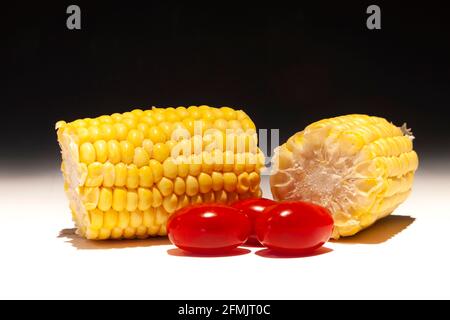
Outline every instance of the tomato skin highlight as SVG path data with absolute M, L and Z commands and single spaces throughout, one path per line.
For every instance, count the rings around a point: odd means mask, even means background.
M 208 203 L 189 206 L 181 209 L 174 213 L 169 219 L 167 224 L 168 236 L 171 242 L 181 249 L 189 252 L 203 254 L 218 254 L 225 253 L 245 243 L 251 231 L 251 223 L 247 215 L 232 207 L 220 204 L 214 204 Z
M 334 223 L 331 214 L 327 209 L 320 206 L 305 202 L 299 201 L 286 201 L 269 207 L 260 214 L 256 220 L 255 228 L 258 239 L 262 244 L 271 250 L 285 254 L 307 254 L 312 252 L 320 247 L 329 240 L 332 233 Z
M 265 209 L 269 207 L 277 204 L 277 202 L 273 200 L 265 198 L 250 198 L 248 199 L 241 200 L 232 204 L 232 207 L 238 209 L 242 212 L 247 214 L 252 224 L 252 229 L 249 237 L 247 241 L 248 244 L 259 244 L 259 242 L 256 235 L 255 226 L 256 219 Z

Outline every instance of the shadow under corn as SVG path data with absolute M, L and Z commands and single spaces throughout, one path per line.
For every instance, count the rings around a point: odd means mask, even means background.
M 395 215 L 391 215 L 376 222 L 375 224 L 353 236 L 347 237 L 342 237 L 337 240 L 333 240 L 331 241 L 337 243 L 350 244 L 379 244 L 387 241 L 395 236 L 400 233 L 412 224 L 416 219 L 410 216 Z
M 65 242 L 70 244 L 74 247 L 78 249 L 84 250 L 109 249 L 119 249 L 139 247 L 148 247 L 164 245 L 170 245 L 171 243 L 167 237 L 156 237 L 145 239 L 121 240 L 102 240 L 98 241 L 94 240 L 90 240 L 83 238 L 76 234 L 76 229 L 74 228 L 72 229 L 64 229 L 59 232 L 58 238 L 62 238 L 67 240 Z

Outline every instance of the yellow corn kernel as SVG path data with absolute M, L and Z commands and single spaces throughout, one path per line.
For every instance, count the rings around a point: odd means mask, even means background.
M 80 147 L 80 153 L 79 151 L 80 157 L 80 162 L 85 162 L 83 163 L 89 164 L 93 163 L 96 159 L 96 155 L 94 146 L 89 142 L 84 142 Z
M 143 225 L 148 228 L 154 226 L 155 222 L 155 209 L 151 208 L 147 209 L 148 210 L 143 211 Z
M 198 182 L 196 178 L 190 175 L 186 178 L 186 194 L 191 197 L 195 195 L 199 192 L 199 186 Z
M 250 189 L 252 191 L 257 190 L 255 189 L 259 188 L 260 182 L 261 181 L 260 176 L 259 174 L 255 172 L 251 172 L 249 175 Z
M 117 227 L 118 227 L 123 230 L 124 229 L 128 227 L 130 222 L 130 212 L 128 211 L 120 211 L 118 216 L 118 220 Z
M 212 180 L 212 188 L 214 191 L 218 191 L 223 189 L 224 182 L 222 174 L 218 172 L 213 172 L 211 176 Z
M 158 225 L 162 225 L 166 223 L 168 218 L 168 214 L 162 206 L 161 206 L 156 209 L 156 222 Z
M 193 155 L 190 157 L 189 170 L 189 175 L 193 176 L 197 176 L 200 174 L 202 167 L 201 160 L 201 156 L 197 155 Z
M 214 127 L 222 131 L 224 131 L 226 130 L 228 125 L 228 121 L 224 119 L 216 119 L 214 122 Z
M 112 204 L 112 190 L 109 188 L 101 188 L 100 191 L 99 201 L 98 204 L 98 208 L 103 211 L 107 211 L 111 208 Z
M 162 197 L 161 193 L 157 187 L 153 187 L 152 189 L 153 201 L 152 206 L 153 208 L 157 208 L 157 207 L 161 206 L 163 200 Z
M 133 144 L 129 141 L 125 140 L 126 141 L 121 141 L 120 144 L 121 161 L 126 164 L 130 164 L 133 162 L 134 154 L 134 148 Z
M 127 200 L 127 193 L 126 189 L 122 188 L 114 188 L 113 191 L 113 195 L 112 208 L 117 211 L 121 211 L 125 209 L 126 208 Z
M 100 126 L 100 135 L 102 138 L 102 139 L 107 141 L 111 140 L 116 139 L 116 133 L 112 124 L 106 123 L 105 123 Z
M 85 181 L 85 186 L 90 187 L 97 187 L 101 185 L 103 181 L 103 168 L 102 164 L 98 162 L 95 162 L 88 165 L 88 174 Z
M 88 126 L 89 136 L 89 141 L 93 143 L 94 142 L 100 139 L 101 139 L 100 129 L 96 126 L 90 126 L 89 128 Z
M 139 147 L 141 146 L 144 139 L 144 135 L 140 130 L 136 129 L 133 129 L 129 131 L 127 136 L 127 140 L 132 143 L 134 147 Z
M 126 184 L 127 188 L 132 189 L 136 189 L 139 185 L 139 170 L 136 165 L 132 164 L 128 166 L 127 175 L 127 180 Z
M 154 145 L 152 141 L 148 139 L 143 140 L 143 141 L 142 145 L 144 149 L 147 153 L 150 159 L 152 157 L 153 149 L 153 145 Z
M 180 116 L 178 114 L 175 109 L 171 108 L 167 108 L 165 112 L 166 120 L 168 123 L 172 123 L 176 122 L 180 120 Z
M 148 132 L 148 137 L 156 144 L 165 142 L 167 138 L 165 134 L 161 128 L 157 126 L 154 126 L 150 128 Z
M 189 116 L 189 113 L 185 107 L 177 107 L 176 110 L 176 112 L 179 118 L 182 119 L 183 119 Z
M 115 186 L 118 187 L 122 187 L 126 185 L 127 177 L 127 171 L 128 171 L 127 167 L 124 163 L 120 163 L 116 165 L 115 166 Z
M 163 175 L 167 178 L 171 179 L 175 179 L 177 176 L 178 172 L 177 165 L 172 158 L 168 158 L 164 161 L 163 166 Z
M 89 141 L 89 131 L 88 129 L 84 127 L 81 127 L 76 129 L 76 134 L 78 138 L 78 139 L 77 143 L 80 145 L 84 143 Z
M 210 175 L 213 172 L 214 168 L 214 160 L 210 152 L 203 152 L 202 155 L 202 164 L 201 162 L 202 167 L 201 170 L 202 172 Z
M 108 159 L 112 164 L 116 164 L 120 162 L 121 158 L 121 154 L 120 145 L 118 141 L 116 140 L 111 140 L 107 142 L 108 152 Z
M 163 206 L 165 210 L 169 213 L 172 213 L 177 209 L 178 205 L 178 199 L 176 195 L 175 194 L 171 194 L 171 195 L 164 197 L 163 202 Z
M 163 168 L 162 164 L 158 161 L 154 159 L 151 159 L 149 163 L 149 167 L 150 167 L 152 171 L 153 179 L 154 183 L 156 183 L 160 181 L 163 176 Z
M 172 131 L 172 127 L 173 127 L 171 123 L 167 121 L 163 121 L 165 122 L 161 122 L 158 126 L 162 131 L 163 132 L 166 139 L 166 140 L 170 139 Z
M 124 229 L 123 233 L 123 237 L 126 239 L 134 239 L 136 236 L 136 228 L 130 227 L 128 227 Z
M 151 187 L 153 184 L 153 176 L 152 169 L 148 166 L 144 166 L 139 169 L 139 183 L 141 187 Z
M 207 174 L 202 172 L 203 173 L 200 173 L 198 177 L 199 189 L 201 193 L 205 193 L 209 192 L 212 188 L 213 181 L 212 180 L 211 176 Z
M 178 169 L 177 167 L 178 176 L 182 178 L 186 178 L 189 173 L 189 165 L 186 160 L 180 157 L 177 159 Z
M 232 172 L 227 172 L 223 174 L 224 182 L 224 187 L 225 191 L 230 192 L 236 191 L 237 179 L 236 175 Z
M 163 177 L 157 184 L 157 186 L 159 190 L 164 197 L 170 195 L 173 191 L 174 185 L 173 187 L 173 182 L 165 177 Z
M 124 118 L 122 121 L 122 123 L 126 125 L 129 131 L 130 130 L 136 128 L 137 124 L 137 121 L 133 118 Z
M 186 189 L 186 184 L 184 180 L 180 177 L 176 177 L 174 183 L 174 193 L 179 196 L 184 194 Z
M 134 164 L 139 168 L 149 164 L 149 161 L 150 159 L 147 153 L 144 148 L 140 147 L 136 147 L 135 150 L 133 161 Z
M 111 117 L 107 115 L 103 115 L 97 118 L 98 119 L 100 123 L 105 124 L 109 124 L 113 123 L 113 121 Z
M 222 112 L 224 119 L 227 120 L 227 121 L 236 119 L 236 115 L 237 116 L 235 112 L 232 108 L 226 107 L 219 108 Z
M 159 142 L 161 143 L 156 143 L 153 148 L 153 158 L 161 163 L 163 163 L 165 159 L 169 156 L 170 152 L 168 146 L 164 143 Z
M 115 121 L 116 123 L 121 121 L 123 118 L 122 114 L 118 113 L 113 113 L 110 117 L 114 123 Z
M 178 197 L 178 203 L 177 210 L 181 208 L 185 207 L 190 204 L 189 197 L 185 194 L 184 194 Z
M 249 119 L 251 118 L 246 118 L 241 120 L 241 127 L 244 131 L 249 130 L 256 130 L 256 127 L 254 123 Z
M 150 208 L 153 202 L 153 195 L 150 189 L 144 188 L 139 188 L 138 191 L 138 209 L 144 211 L 142 210 L 146 210 Z
M 249 176 L 247 172 L 243 172 L 238 176 L 238 180 L 236 190 L 238 194 L 241 194 L 249 192 L 250 186 Z
M 114 210 L 108 210 L 104 215 L 103 228 L 108 229 L 106 230 L 111 230 L 117 225 L 118 219 L 118 211 Z
M 100 189 L 97 187 L 87 187 L 83 188 L 81 193 L 82 197 L 82 202 L 83 202 L 86 209 L 87 210 L 92 210 L 96 208 L 97 207 L 100 195 Z
M 116 227 L 111 230 L 111 239 L 113 239 L 117 240 L 122 238 L 123 230 L 123 229 Z
M 126 210 L 131 212 L 132 211 L 136 210 L 138 205 L 138 195 L 136 191 L 134 190 L 129 190 L 127 191 Z
M 135 228 L 139 227 L 142 223 L 143 219 L 143 213 L 140 211 L 134 211 L 130 213 L 130 222 L 129 226 L 133 228 Z
M 97 162 L 103 163 L 107 161 L 108 156 L 107 145 L 106 141 L 102 140 L 97 140 L 99 141 L 95 141 L 93 145 L 95 149 L 96 159 Z
M 125 124 L 121 123 L 115 123 L 113 126 L 115 130 L 116 134 L 116 139 L 119 141 L 123 141 L 127 138 L 128 132 L 128 128 Z
M 106 187 L 113 187 L 115 182 L 115 167 L 113 164 L 109 163 L 105 163 L 103 166 L 103 186 Z
M 86 232 L 86 238 L 90 240 L 94 240 L 98 239 L 99 231 L 98 229 L 88 228 Z
M 97 230 L 101 228 L 103 224 L 103 213 L 102 211 L 98 209 L 93 209 L 95 210 L 90 211 L 90 227 L 93 229 Z
M 137 130 L 138 130 L 142 133 L 144 138 L 148 135 L 149 125 L 147 123 L 143 122 L 139 122 L 137 125 Z
M 142 225 L 136 228 L 136 237 L 139 239 L 146 239 L 148 236 L 148 232 L 146 227 Z
M 199 119 L 201 118 L 201 114 L 197 107 L 195 106 L 190 106 L 187 108 L 188 114 L 189 112 L 189 117 L 190 117 L 194 119 Z

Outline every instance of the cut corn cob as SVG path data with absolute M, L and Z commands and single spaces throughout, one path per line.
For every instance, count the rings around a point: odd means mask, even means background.
M 407 198 L 411 190 L 415 172 L 418 166 L 418 157 L 413 149 L 412 136 L 406 126 L 399 128 L 382 118 L 364 115 L 347 115 L 316 122 L 308 126 L 302 131 L 295 134 L 275 151 L 272 176 L 270 180 L 272 193 L 275 199 L 284 200 L 299 200 L 310 201 L 326 207 L 332 212 L 335 223 L 332 237 L 336 239 L 342 236 L 350 236 L 371 225 L 377 220 L 388 215 Z
M 244 112 L 226 107 L 216 108 L 205 106 L 193 107 L 155 108 L 145 111 L 139 110 L 95 118 L 80 119 L 69 123 L 61 121 L 56 124 L 57 133 L 63 161 L 61 166 L 65 182 L 65 189 L 69 200 L 73 218 L 79 234 L 89 239 L 120 239 L 143 238 L 159 235 L 166 235 L 166 221 L 174 211 L 191 203 L 208 202 L 231 203 L 239 199 L 261 196 L 260 181 L 260 170 L 264 164 L 262 152 L 257 148 L 257 138 L 254 124 Z

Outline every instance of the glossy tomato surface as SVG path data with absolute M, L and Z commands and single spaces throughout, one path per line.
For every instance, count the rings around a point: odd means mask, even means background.
M 167 225 L 168 235 L 171 242 L 179 248 L 190 252 L 204 254 L 216 254 L 225 253 L 237 247 L 246 241 L 251 231 L 251 223 L 247 215 L 232 207 L 219 204 L 199 204 L 186 207 L 174 213 L 170 218 Z
M 274 206 L 270 206 L 259 215 L 256 220 L 255 228 L 258 239 L 262 244 L 268 248 L 281 253 L 292 254 L 307 254 L 314 251 L 328 241 L 331 235 L 333 228 L 333 220 L 329 211 L 325 208 L 310 203 L 299 201 L 291 201 L 287 202 L 281 202 Z
M 254 226 L 255 226 L 256 219 L 264 210 L 270 206 L 277 204 L 277 202 L 269 199 L 263 198 L 250 198 L 248 199 L 241 200 L 231 205 L 237 209 L 238 209 L 242 212 L 247 214 L 252 224 L 252 229 L 249 237 L 246 243 L 252 244 L 256 244 L 260 242 L 257 239 L 255 230 Z

